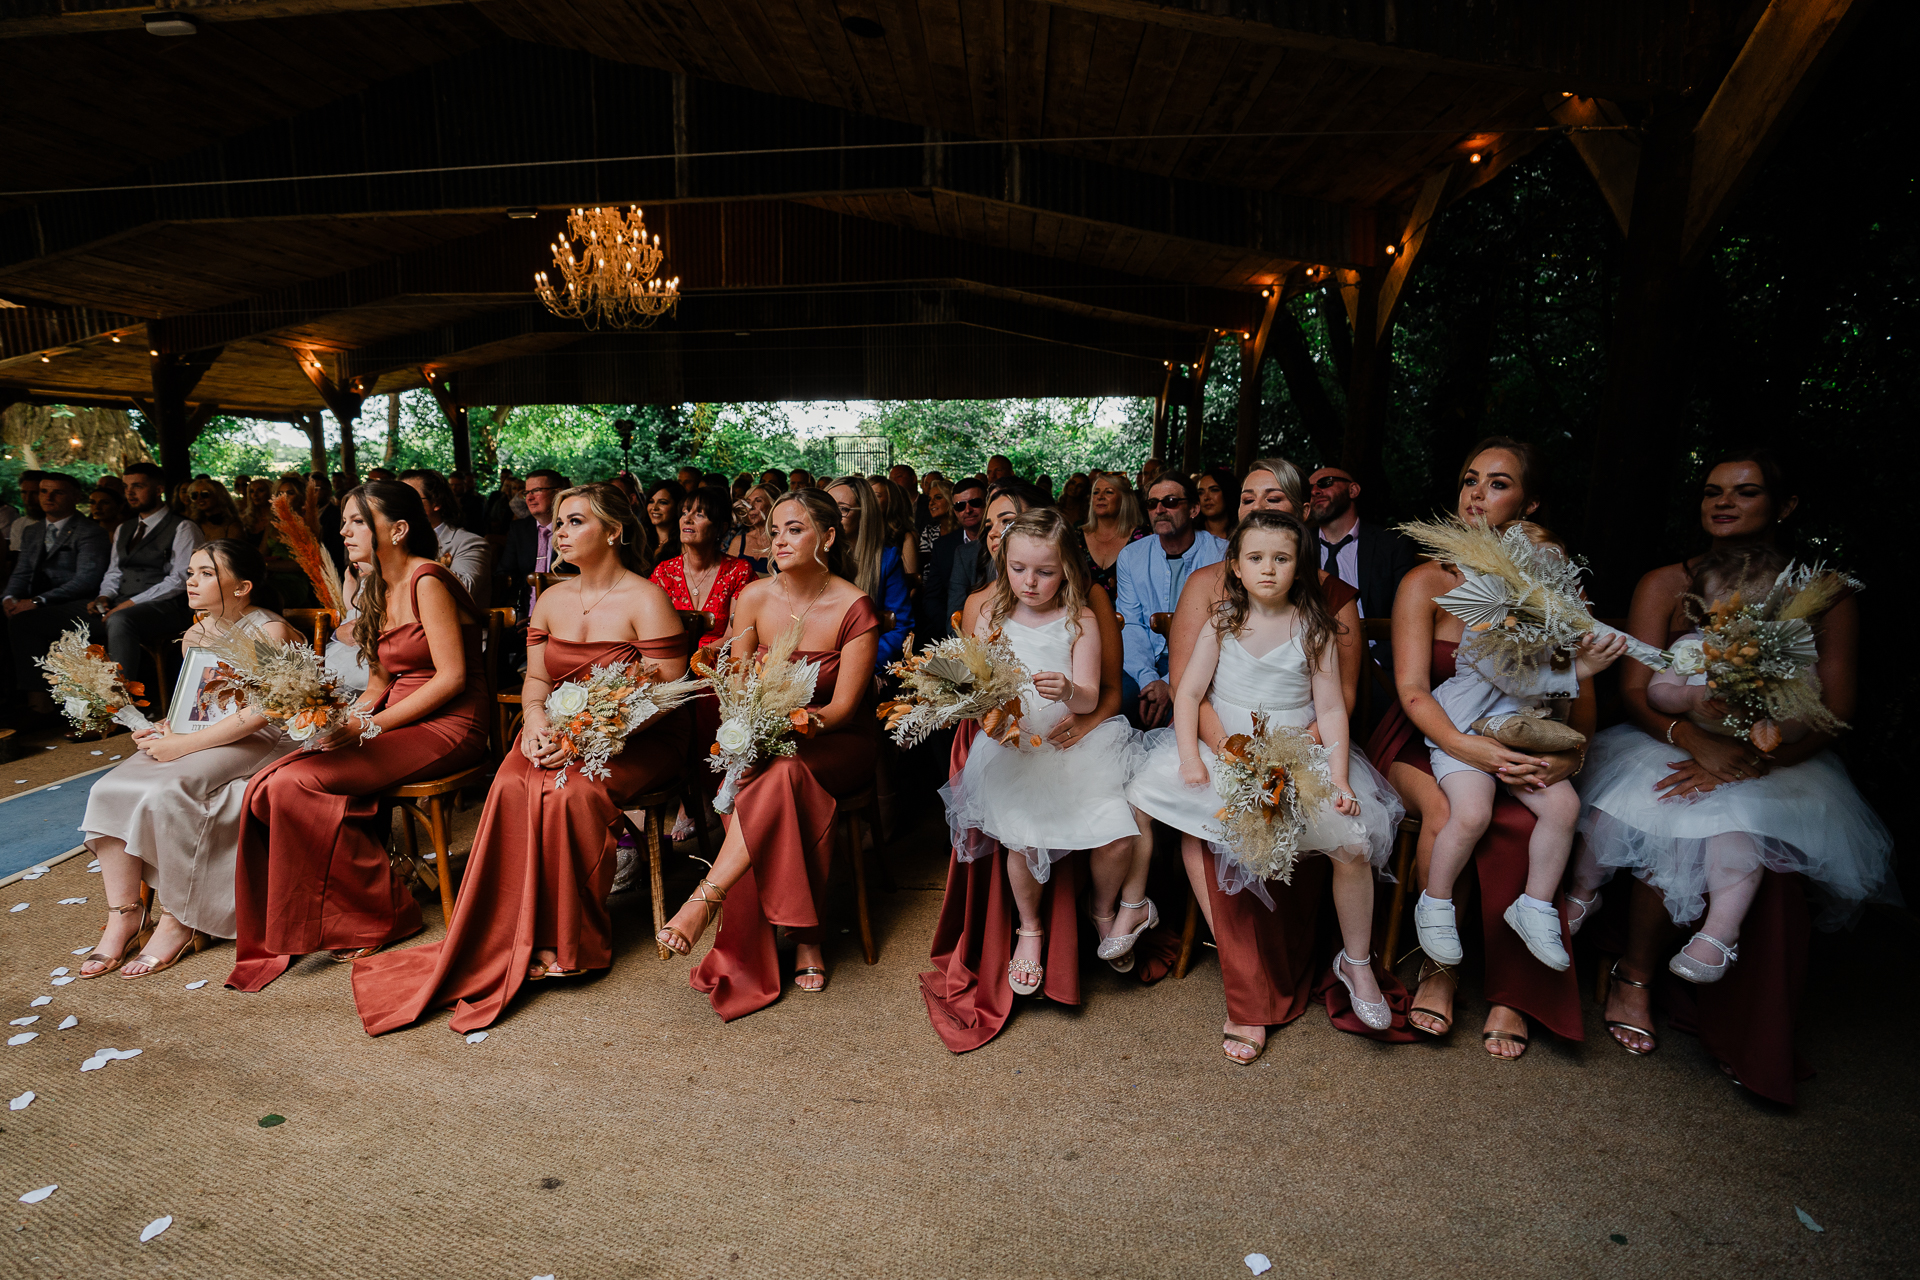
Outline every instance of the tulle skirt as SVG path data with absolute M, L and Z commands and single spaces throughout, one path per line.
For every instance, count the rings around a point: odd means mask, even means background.
M 1145 757 L 1127 790 L 1129 803 L 1172 827 L 1207 840 L 1215 858 L 1216 874 L 1222 891 L 1231 894 L 1255 882 L 1218 842 L 1223 834 L 1216 816 L 1223 803 L 1218 787 L 1218 759 L 1204 741 L 1197 746 L 1214 786 L 1189 787 L 1180 776 L 1179 750 L 1174 728 L 1167 727 L 1144 734 Z M 1298 847 L 1304 852 L 1320 853 L 1341 862 L 1364 859 L 1380 870 L 1391 856 L 1395 833 L 1406 812 L 1399 796 L 1358 748 L 1349 748 L 1349 784 L 1361 807 L 1358 815 L 1342 815 L 1329 803 L 1312 814 Z
M 993 842 L 1024 855 L 1036 881 L 1048 881 L 1052 864 L 1078 849 L 1090 849 L 1139 834 L 1125 789 L 1139 761 L 1138 734 L 1119 716 L 1100 724 L 1070 748 L 1004 746 L 982 734 L 975 739 L 962 772 L 941 789 L 957 858 L 966 863 L 991 854 Z
M 1897 901 L 1890 832 L 1853 785 L 1843 764 L 1831 752 L 1682 799 L 1658 799 L 1654 783 L 1672 772 L 1671 762 L 1687 754 L 1629 725 L 1618 725 L 1594 737 L 1583 772 L 1574 779 L 1585 806 L 1578 828 L 1588 844 L 1584 855 L 1608 870 L 1625 867 L 1663 894 L 1671 919 L 1685 925 L 1705 912 L 1706 895 L 1761 868 L 1800 873 L 1822 890 L 1826 901 L 1816 921 L 1823 929 L 1843 926 L 1867 900 Z

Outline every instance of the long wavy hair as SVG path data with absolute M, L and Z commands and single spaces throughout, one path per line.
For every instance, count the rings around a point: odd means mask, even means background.
M 1466 453 L 1456 478 L 1455 503 L 1457 508 L 1459 491 L 1464 482 L 1466 474 L 1476 460 L 1486 451 L 1498 449 L 1512 453 L 1520 467 L 1521 474 L 1516 479 L 1523 495 L 1521 518 L 1536 521 L 1544 519 L 1547 509 L 1544 481 L 1544 471 L 1538 451 L 1532 444 L 1506 436 L 1490 436 L 1479 441 Z M 1523 509 L 1529 500 L 1535 504 L 1531 511 Z
M 611 531 L 618 531 L 618 556 L 623 567 L 643 577 L 648 576 L 653 568 L 652 543 L 648 536 L 651 526 L 640 518 L 635 508 L 618 485 L 606 482 L 597 482 L 566 488 L 555 496 L 552 510 L 556 519 L 562 502 L 578 497 L 586 501 L 593 516 Z
M 405 521 L 409 528 L 402 545 L 410 555 L 436 562 L 439 553 L 433 522 L 418 491 L 400 481 L 368 481 L 347 493 L 345 501 L 354 504 L 375 538 L 375 560 L 362 574 L 357 600 L 359 611 L 352 633 L 361 658 L 371 673 L 384 672 L 378 660 L 378 640 L 387 627 L 388 612 L 387 585 L 377 559 L 377 542 L 383 535 L 378 521 L 383 520 L 390 526 Z
M 1328 610 L 1316 565 L 1307 553 L 1311 536 L 1302 520 L 1290 514 L 1276 511 L 1249 512 L 1237 525 L 1227 545 L 1223 578 L 1225 596 L 1215 607 L 1213 623 L 1219 636 L 1238 635 L 1245 628 L 1251 609 L 1250 595 L 1234 568 L 1248 534 L 1258 531 L 1287 533 L 1294 539 L 1296 569 L 1286 598 L 1298 616 L 1301 645 L 1311 668 L 1316 667 L 1329 642 L 1343 629 Z
M 809 486 L 782 494 L 769 514 L 768 532 L 771 539 L 773 515 L 781 506 L 797 502 L 806 513 L 808 519 L 822 538 L 831 531 L 834 536 L 820 561 L 829 573 L 852 582 L 856 581 L 851 559 L 846 548 L 847 541 L 838 505 L 824 489 Z M 777 569 L 777 564 L 772 564 L 770 555 L 770 567 Z
M 1091 581 L 1083 549 L 1072 527 L 1056 509 L 1049 507 L 1027 509 L 1010 524 L 1002 536 L 995 556 L 996 582 L 990 619 L 992 628 L 997 630 L 1016 606 L 1008 570 L 1008 548 L 1015 537 L 1026 537 L 1053 547 L 1058 554 L 1062 569 L 1062 584 L 1057 599 L 1067 613 L 1068 627 L 1077 641 L 1080 634 L 1080 616 L 1088 603 Z
M 848 475 L 831 481 L 823 487 L 831 500 L 831 488 L 845 488 L 853 492 L 855 509 L 859 512 L 858 531 L 851 538 L 850 558 L 855 574 L 854 583 L 877 603 L 882 597 L 882 554 L 887 544 L 889 531 L 885 514 L 868 480 L 864 476 Z
M 1303 516 L 1310 510 L 1304 477 L 1297 466 L 1283 457 L 1258 458 L 1252 462 L 1240 479 L 1240 487 L 1233 492 L 1232 500 L 1237 514 L 1240 493 L 1245 487 L 1246 478 L 1257 472 L 1263 471 L 1271 473 L 1294 507 L 1296 513 Z

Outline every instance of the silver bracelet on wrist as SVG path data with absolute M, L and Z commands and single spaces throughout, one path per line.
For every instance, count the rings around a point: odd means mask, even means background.
M 369 718 L 364 715 L 360 717 L 363 723 L 363 729 L 359 737 L 360 744 L 365 745 L 369 743 L 383 732 L 383 728 Z
M 1673 735 L 1680 722 L 1677 718 L 1671 720 L 1666 733 L 1666 739 L 1670 745 L 1677 745 Z

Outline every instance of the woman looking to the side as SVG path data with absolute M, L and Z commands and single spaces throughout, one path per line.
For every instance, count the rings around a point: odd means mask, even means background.
M 645 506 L 648 542 L 644 549 L 654 564 L 680 555 L 679 534 L 680 513 L 687 496 L 686 490 L 675 480 L 664 480 L 654 485 L 648 493 Z
M 869 478 L 884 523 L 886 544 L 897 549 L 903 574 L 916 579 L 920 571 L 920 549 L 914 522 L 912 499 L 906 490 L 886 476 L 874 476 Z
M 768 530 L 768 519 L 780 493 L 767 484 L 750 486 L 743 499 L 752 515 L 737 528 L 728 548 L 728 554 L 746 559 L 756 577 L 764 577 L 769 573 L 771 539 Z
M 226 983 L 256 992 L 281 974 L 294 957 L 326 949 L 340 962 L 359 958 L 420 930 L 421 913 L 404 878 L 392 872 L 379 824 L 379 793 L 408 782 L 460 773 L 484 757 L 489 713 L 480 650 L 480 612 L 451 573 L 437 563 L 437 542 L 423 501 L 412 487 L 396 481 L 372 481 L 348 493 L 342 529 L 349 560 L 364 567 L 353 634 L 370 673 L 370 684 L 347 722 L 320 749 L 287 756 L 255 775 L 249 786 L 235 884 L 239 961 Z
M 751 566 L 742 558 L 726 554 L 722 547 L 730 528 L 733 507 L 725 489 L 705 485 L 689 496 L 683 505 L 678 528 L 680 554 L 657 564 L 649 577 L 664 590 L 675 609 L 706 611 L 712 616 L 715 625 L 699 638 L 702 645 L 716 642 L 726 634 L 733 601 L 754 577 Z
M 830 483 L 825 490 L 839 510 L 853 582 L 866 593 L 877 609 L 892 613 L 892 623 L 879 637 L 877 664 L 881 667 L 898 659 L 913 623 L 913 613 L 901 560 L 901 548 L 890 541 L 892 533 L 869 483 L 857 476 L 845 476 Z
M 1101 472 L 1092 480 L 1087 519 L 1080 527 L 1091 560 L 1092 580 L 1112 597 L 1117 594 L 1115 564 L 1120 551 L 1131 542 L 1145 535 L 1139 502 L 1123 473 Z
M 1387 778 L 1421 821 L 1417 876 L 1423 893 L 1434 840 L 1452 815 L 1444 792 L 1434 778 L 1426 738 L 1457 760 L 1493 776 L 1497 782 L 1543 790 L 1579 771 L 1585 748 L 1551 754 L 1528 753 L 1505 746 L 1492 737 L 1458 732 L 1431 692 L 1455 672 L 1454 653 L 1464 632 L 1461 622 L 1433 601 L 1465 580 L 1453 567 L 1424 560 L 1401 580 L 1392 614 L 1397 705 L 1384 716 L 1368 747 L 1370 758 L 1388 765 Z M 1503 787 L 1498 791 L 1489 828 L 1472 850 L 1480 888 L 1486 995 L 1492 1005 L 1481 1035 L 1487 1054 L 1511 1062 L 1526 1052 L 1529 1017 L 1568 1040 L 1581 1040 L 1583 1025 L 1573 970 L 1554 971 L 1535 957 L 1500 914 L 1526 887 L 1534 815 Z M 1497 436 L 1478 444 L 1466 458 L 1458 479 L 1457 517 L 1497 529 L 1534 515 L 1542 505 L 1532 447 Z M 1408 1020 L 1420 1032 L 1439 1037 L 1450 1032 L 1456 981 L 1452 968 L 1425 958 Z M 1583 681 L 1571 712 L 1572 726 L 1591 737 L 1597 716 L 1590 681 Z M 1561 945 L 1568 944 L 1563 907 Z
M 877 752 L 877 723 L 868 704 L 881 619 L 868 596 L 849 579 L 838 506 L 820 490 L 804 489 L 784 496 L 772 510 L 772 554 L 778 574 L 751 584 L 735 602 L 731 639 L 734 654 L 759 655 L 799 626 L 795 659 L 820 663 L 812 707 L 820 717 L 820 729 L 797 743 L 796 755 L 761 761 L 743 775 L 721 849 L 709 873 L 656 939 L 682 957 L 690 954 L 724 902 L 721 928 L 690 979 L 726 1021 L 770 1005 L 782 991 L 774 926 L 785 926 L 795 944 L 796 988 L 816 993 L 826 986 L 821 915 L 830 864 L 838 797 L 849 796 L 872 783 Z
M 957 519 L 953 511 L 952 501 L 953 485 L 943 476 L 936 474 L 928 477 L 926 485 L 926 519 L 921 523 L 918 533 L 918 549 L 922 563 L 929 556 L 936 541 L 957 527 Z
M 251 709 L 209 710 L 214 719 L 190 734 L 173 731 L 162 708 L 155 728 L 133 736 L 138 753 L 101 778 L 91 789 L 82 828 L 87 846 L 98 860 L 110 915 L 98 949 L 80 963 L 78 976 L 93 979 L 118 968 L 123 978 L 137 978 L 172 967 L 183 955 L 203 949 L 211 940 L 234 937 L 234 864 L 249 777 L 295 744 Z M 253 604 L 256 590 L 263 590 L 267 571 L 259 552 L 248 542 L 228 539 L 205 544 L 191 556 L 186 583 L 188 604 L 201 617 L 181 638 L 182 653 L 231 631 L 282 644 L 301 638 L 277 615 Z M 142 951 L 136 939 L 142 880 L 153 887 L 159 919 Z
M 608 777 L 588 777 L 575 761 L 560 786 L 559 771 L 569 760 L 544 707 L 554 687 L 589 677 L 596 667 L 648 668 L 664 681 L 685 675 L 689 646 L 676 611 L 661 588 L 643 577 L 642 530 L 622 492 L 610 484 L 594 484 L 562 491 L 556 504 L 553 544 L 580 573 L 540 595 L 530 619 L 523 730 L 495 777 L 478 828 L 447 937 L 438 943 L 363 959 L 354 966 L 355 1002 L 369 1035 L 409 1025 L 430 1009 L 457 1004 L 450 1028 L 461 1033 L 496 1022 L 524 982 L 574 976 L 612 964 L 612 928 L 606 904 L 616 865 L 614 825 L 624 804 L 677 778 L 686 767 L 691 718 L 686 707 L 655 716 L 631 731 L 621 752 L 607 760 Z

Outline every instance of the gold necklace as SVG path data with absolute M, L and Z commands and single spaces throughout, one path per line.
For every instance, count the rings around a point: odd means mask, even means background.
M 804 612 L 797 614 L 792 613 L 792 598 L 783 574 L 781 580 L 783 595 L 786 599 L 790 609 L 790 618 L 797 623 L 803 623 L 805 618 L 823 595 L 831 580 L 831 573 L 823 575 L 823 582 Z
M 619 584 L 620 578 L 616 577 L 615 581 L 590 605 L 584 605 L 581 609 L 582 616 L 587 615 L 593 607 L 597 607 Z M 583 580 L 579 585 L 579 593 L 584 599 L 585 588 Z
M 685 566 L 683 556 L 683 577 L 687 585 L 691 609 L 698 610 L 702 608 L 702 591 L 696 591 L 694 578 L 686 575 L 684 571 Z M 716 561 L 706 573 L 706 585 L 703 591 L 710 592 L 720 570 L 722 562 Z

